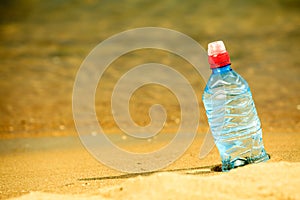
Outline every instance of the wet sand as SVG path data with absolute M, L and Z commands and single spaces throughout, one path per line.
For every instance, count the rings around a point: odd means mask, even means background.
M 0 6 L 0 175 L 0 199 L 23 196 L 22 199 L 163 199 L 168 195 L 172 199 L 216 199 L 248 198 L 259 199 L 300 199 L 296 189 L 299 184 L 300 140 L 300 83 L 299 52 L 300 33 L 299 2 L 294 0 L 260 1 L 239 2 L 235 1 L 192 1 L 184 2 L 170 1 L 159 2 L 79 1 L 47 2 L 38 0 L 22 1 L 4 1 Z M 264 142 L 267 152 L 273 157 L 266 163 L 248 166 L 226 173 L 212 171 L 216 165 L 220 164 L 219 156 L 216 148 L 202 160 L 198 158 L 199 150 L 208 127 L 204 113 L 201 97 L 205 84 L 190 64 L 174 55 L 166 52 L 144 50 L 132 52 L 116 60 L 106 72 L 97 91 L 96 100 L 96 109 L 99 122 L 107 134 L 121 133 L 111 114 L 110 97 L 115 82 L 127 71 L 138 64 L 149 62 L 157 62 L 173 67 L 184 75 L 191 83 L 200 102 L 200 125 L 195 142 L 182 157 L 163 171 L 150 174 L 127 174 L 116 171 L 99 163 L 82 146 L 75 131 L 72 113 L 72 92 L 74 80 L 81 63 L 88 54 L 98 43 L 119 32 L 145 26 L 155 26 L 173 29 L 189 35 L 205 48 L 209 42 L 220 39 L 224 41 L 231 56 L 233 68 L 247 80 L 250 86 L 262 125 Z M 161 134 L 176 132 L 180 122 L 180 109 L 173 94 L 159 87 L 153 87 L 148 90 L 139 90 L 133 97 L 131 106 L 132 116 L 138 125 L 149 124 L 148 109 L 154 103 L 162 103 L 168 112 L 167 122 Z M 134 146 L 121 138 L 120 143 L 124 148 L 139 152 L 148 151 L 164 145 L 167 141 L 159 141 L 143 146 Z

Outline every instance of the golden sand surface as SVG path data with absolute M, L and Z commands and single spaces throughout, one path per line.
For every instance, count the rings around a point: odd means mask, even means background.
M 93 194 L 77 195 L 68 195 L 34 192 L 16 199 L 21 200 L 34 199 L 167 199 L 225 199 L 299 199 L 298 186 L 300 183 L 300 179 L 294 178 L 300 171 L 299 163 L 278 162 L 280 163 L 266 163 L 259 165 L 253 165 L 247 168 L 241 168 L 231 172 L 219 176 L 209 177 L 199 177 L 191 175 L 183 175 L 176 173 L 161 173 L 145 177 L 132 178 L 117 186 L 100 189 Z M 285 168 L 290 170 L 288 173 L 280 169 Z
M 215 195 L 220 197 L 227 196 L 234 198 L 241 194 L 244 199 L 253 192 L 253 197 L 281 199 L 296 196 L 298 187 L 292 183 L 299 183 L 300 141 L 300 133 L 266 133 L 264 137 L 265 147 L 272 159 L 265 163 L 249 165 L 228 173 L 218 172 L 215 167 L 220 164 L 219 156 L 216 147 L 203 159 L 199 159 L 199 153 L 204 134 L 199 134 L 191 146 L 183 156 L 166 168 L 152 173 L 130 174 L 116 171 L 102 164 L 92 157 L 82 145 L 77 137 L 70 136 L 64 137 L 50 137 L 1 140 L 0 172 L 1 198 L 15 197 L 38 191 L 23 198 L 32 198 L 52 199 L 59 198 L 76 198 L 71 195 L 95 195 L 103 198 L 110 197 L 114 199 L 127 199 L 140 197 L 145 199 L 162 198 L 167 194 L 171 197 L 176 194 L 187 195 L 192 199 L 202 197 L 207 200 Z M 147 151 L 147 145 L 137 148 L 123 140 L 124 147 L 135 152 Z M 238 184 L 242 191 L 249 191 L 243 194 L 231 190 Z M 225 185 L 230 185 L 229 181 L 233 184 L 226 189 Z M 62 196 L 57 196 L 53 194 L 67 194 Z M 124 188 L 124 195 L 119 189 Z M 161 172 L 168 173 L 167 175 L 161 174 Z M 203 189 L 196 190 L 198 186 Z M 281 187 L 278 194 L 279 185 Z M 180 186 L 181 181 L 184 185 Z M 235 177 L 243 177 L 238 179 Z

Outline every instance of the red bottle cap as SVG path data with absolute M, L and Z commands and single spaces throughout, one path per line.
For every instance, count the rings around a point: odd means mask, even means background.
M 230 58 L 228 52 L 227 52 L 224 44 L 223 41 L 214 41 L 216 42 L 209 43 L 208 46 L 208 60 L 211 69 L 225 66 L 231 64 L 230 62 Z

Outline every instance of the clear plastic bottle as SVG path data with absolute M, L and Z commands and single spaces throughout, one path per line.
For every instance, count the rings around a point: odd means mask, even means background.
M 217 147 L 220 153 L 222 161 L 222 170 L 227 171 L 233 168 L 246 165 L 246 164 L 262 162 L 270 159 L 269 156 L 265 151 L 262 139 L 262 133 L 261 126 L 248 84 L 241 76 L 231 69 L 230 59 L 228 54 L 222 41 L 217 41 L 209 44 L 208 49 L 209 62 L 212 70 L 212 73 L 207 83 L 203 96 L 203 100 L 210 127 Z

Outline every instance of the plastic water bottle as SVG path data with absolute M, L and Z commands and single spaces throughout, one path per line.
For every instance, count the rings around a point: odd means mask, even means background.
M 266 152 L 263 145 L 261 124 L 259 119 L 257 113 L 248 84 L 239 74 L 232 70 L 229 56 L 222 41 L 217 41 L 208 44 L 208 52 L 210 68 L 212 69 L 212 73 L 207 83 L 203 96 L 203 100 L 210 127 L 217 147 L 221 156 L 222 162 L 222 171 L 227 171 L 233 168 L 252 163 L 257 163 L 269 160 L 269 156 Z

